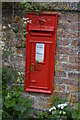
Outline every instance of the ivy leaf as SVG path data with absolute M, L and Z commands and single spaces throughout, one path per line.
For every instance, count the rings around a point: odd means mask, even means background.
M 16 92 L 16 97 L 17 97 L 21 94 L 20 90 L 19 92 Z
M 26 107 L 21 105 L 20 106 L 20 110 L 22 114 L 24 111 L 26 111 Z
M 66 120 L 67 120 L 67 116 L 61 116 L 61 119 Z
M 23 91 L 24 91 L 24 86 L 20 86 L 20 90 Z
M 7 109 L 8 108 L 10 107 L 9 100 L 5 100 L 7 101 L 4 103 Z
M 26 107 L 21 105 L 22 104 L 19 104 L 15 105 L 15 110 L 17 111 L 21 111 L 22 114 L 25 110 L 26 112 Z
M 31 67 L 30 65 L 30 71 L 34 70 L 33 69 L 32 65 Z
M 58 119 L 59 118 L 60 120 L 60 115 L 57 115 L 56 118 Z
M 15 105 L 15 109 L 16 111 L 20 111 L 20 104 L 16 104 L 18 105 Z
M 14 97 L 10 102 L 10 107 L 11 107 L 15 106 L 16 100 Z
M 26 32 L 24 32 L 23 36 L 24 34 L 24 38 L 26 38 Z
M 5 105 L 7 109 L 8 108 L 15 106 L 15 98 L 11 99 L 13 100 L 6 99 L 5 101 Z
M 73 120 L 75 120 L 76 117 L 77 119 L 77 111 L 74 109 L 72 109 L 72 116 Z
M 78 118 L 76 119 L 80 120 L 80 111 L 79 109 Z

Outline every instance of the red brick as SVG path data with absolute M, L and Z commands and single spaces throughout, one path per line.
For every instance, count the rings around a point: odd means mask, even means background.
M 78 30 L 77 32 L 73 31 L 70 31 L 68 35 L 67 36 L 67 37 L 72 38 L 78 38 Z
M 65 79 L 67 78 L 63 79 L 65 78 L 55 77 L 55 83 L 58 84 L 63 84 L 63 83 L 67 85 L 79 86 L 78 85 L 78 81 L 77 81 L 73 79 L 74 80 L 70 79 Z
M 59 61 L 67 62 L 67 58 L 68 56 L 64 54 L 63 55 L 59 56 L 61 55 L 56 55 L 55 58 L 55 62 L 56 60 Z
M 70 27 L 72 30 L 76 30 L 76 32 L 79 28 L 79 23 L 73 23 L 75 22 L 71 23 Z
M 73 56 L 69 56 L 69 61 L 70 63 L 74 63 L 75 61 L 75 57 Z
M 78 38 L 78 30 L 77 32 L 67 29 L 68 30 L 58 31 L 57 34 L 59 37 L 72 38 Z
M 76 86 L 73 87 L 72 85 L 68 85 L 70 86 L 67 86 L 68 91 L 73 92 L 78 92 L 78 86 L 74 87 Z
M 74 40 L 71 42 L 71 46 L 77 46 L 78 44 L 78 40 Z
M 56 71 L 55 74 L 56 77 L 66 77 L 66 72 L 62 71 Z
M 57 45 L 63 45 L 61 46 L 69 45 L 69 40 L 68 39 L 66 40 L 59 40 L 57 43 Z
M 65 85 L 59 84 L 58 86 L 58 90 L 61 91 L 65 91 Z
M 56 94 L 55 95 L 61 98 L 66 98 L 66 92 L 58 91 L 52 91 Z
M 79 34 L 80 32 L 80 22 L 79 20 L 78 26 Z
M 59 84 L 54 84 L 54 91 L 65 91 L 65 85 Z
M 76 56 L 71 56 L 73 55 L 69 56 L 69 62 L 71 63 L 75 63 L 76 64 L 80 63 L 80 57 Z
M 17 54 L 22 54 L 23 56 L 24 52 L 24 49 L 22 48 L 17 48 L 16 53 Z
M 76 55 L 77 56 L 78 55 L 78 51 L 80 50 L 73 48 L 70 50 L 70 55 L 73 55 L 71 56 Z
M 79 73 L 68 73 L 68 77 L 71 79 L 78 80 L 79 78 Z
M 67 56 L 63 56 L 59 58 L 60 61 L 67 62 Z
M 62 63 L 58 63 L 57 69 L 60 69 L 70 71 L 79 71 L 79 65 L 77 64 L 70 64 Z
M 65 14 L 61 14 L 59 19 L 60 19 L 64 22 L 68 22 L 66 21 L 70 22 L 68 21 L 73 22 L 74 22 L 78 21 L 78 13 L 71 13 L 69 12 Z
M 78 72 L 79 68 L 78 64 L 63 64 L 62 67 L 64 70 L 73 70 L 71 71 L 77 70 Z
M 60 22 L 58 28 L 68 29 L 67 30 L 69 29 L 71 30 L 75 30 L 78 31 L 79 27 L 79 23 L 76 23 L 72 22 L 74 23 L 70 22 L 72 23 L 62 22 L 61 24 Z
M 75 63 L 77 64 L 78 63 L 79 65 L 80 61 L 80 57 L 75 57 Z
M 69 54 L 70 50 L 70 48 L 61 47 L 57 47 L 57 51 L 56 52 L 60 54 Z

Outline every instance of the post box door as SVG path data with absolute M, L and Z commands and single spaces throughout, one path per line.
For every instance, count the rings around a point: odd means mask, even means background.
M 31 73 L 30 86 L 28 87 L 38 88 L 47 89 L 48 91 L 49 87 L 49 76 L 50 78 L 49 73 L 49 69 L 50 65 L 49 67 L 49 62 L 51 58 L 50 54 L 51 48 L 51 44 L 37 43 L 30 43 L 32 44 L 31 47 L 32 47 L 31 54 L 31 66 L 35 69 L 31 71 Z M 39 61 L 38 62 L 38 63 L 35 62 Z M 34 50 L 34 54 L 33 52 Z
M 27 30 L 29 34 L 27 36 L 27 40 L 26 45 L 27 43 L 26 52 L 26 57 L 25 74 L 25 91 L 34 92 L 40 92 L 47 93 L 51 94 L 53 90 L 53 81 L 54 65 L 55 50 L 56 30 L 56 26 L 58 25 L 53 24 L 49 27 L 48 25 L 46 26 L 40 23 L 40 25 L 35 25 L 35 26 L 33 25 L 34 21 L 34 19 L 32 19 L 33 21 L 32 26 L 30 25 L 28 26 L 28 30 Z M 52 15 L 49 16 L 47 13 L 48 17 L 50 17 L 51 16 L 53 21 L 53 18 L 55 23 L 56 23 L 57 17 L 56 13 L 54 16 Z M 32 14 L 31 12 L 30 17 L 34 18 L 35 14 Z M 40 20 L 39 16 L 38 19 Z M 46 16 L 45 14 L 44 16 Z

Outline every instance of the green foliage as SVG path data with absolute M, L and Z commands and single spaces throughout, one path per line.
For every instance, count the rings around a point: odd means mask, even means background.
M 23 10 L 24 8 L 24 13 L 27 14 L 29 12 L 36 12 L 37 16 L 38 15 L 44 10 L 47 10 L 46 3 L 40 3 L 42 4 L 38 3 L 40 4 L 36 3 L 32 3 L 26 2 L 22 2 Z M 26 33 L 27 35 L 26 31 L 26 27 L 27 23 L 26 20 L 24 23 L 23 21 L 23 26 L 24 32 L 23 35 L 25 39 L 26 37 Z M 44 20 L 44 22 L 45 22 L 45 21 Z
M 24 77 L 25 77 L 23 72 L 20 71 L 18 72 L 17 83 L 22 83 L 20 84 L 24 83 Z
M 3 82 L 2 86 L 2 90 L 3 102 L 3 107 L 1 108 L 3 108 L 2 112 L 3 110 L 2 115 L 3 119 L 8 119 L 8 118 L 13 120 L 15 117 L 15 119 L 22 118 L 28 118 L 29 116 L 28 117 L 29 111 L 30 113 L 32 109 L 31 108 L 32 104 L 29 98 L 30 97 L 25 97 L 20 93 L 25 89 L 21 86 L 18 86 L 16 83 L 18 82 L 14 82 L 15 78 L 15 73 L 13 73 L 13 70 L 9 68 L 4 68 L 2 74 L 3 72 L 2 77 Z M 11 85 L 9 81 L 11 81 L 9 80 L 13 81 L 14 85 Z M 21 79 L 23 79 L 19 77 L 21 77 L 21 75 L 19 71 L 19 75 L 18 79 Z
M 22 24 L 23 31 L 23 35 L 26 40 L 26 33 L 27 35 L 26 31 L 26 27 L 27 23 L 26 21 L 27 20 L 23 21 L 23 26 Z
M 55 119 L 61 120 L 59 119 L 64 120 L 64 119 L 67 120 L 80 120 L 80 103 L 78 103 L 74 104 L 73 108 L 72 105 L 71 107 L 69 103 L 66 99 L 62 99 L 54 95 L 51 96 L 52 103 L 52 107 L 48 110 L 50 111 L 45 112 L 45 111 L 38 112 L 37 116 L 38 114 L 38 118 L 43 119 L 51 120 L 49 119 L 53 120 L 57 120 Z
M 26 32 L 24 32 L 23 36 L 24 34 L 24 38 L 26 38 Z
M 25 98 L 22 96 L 21 97 L 21 92 L 20 88 L 17 87 L 19 86 L 15 87 L 11 90 L 7 90 L 5 91 L 5 95 L 3 99 L 3 118 L 7 118 L 8 116 L 6 116 L 4 111 L 6 111 L 8 115 L 12 117 L 10 118 L 14 118 L 27 117 L 29 112 L 30 112 L 31 106 L 32 105 L 29 99 L 29 97 Z
M 22 7 L 23 5 L 24 11 L 25 13 L 32 12 L 32 11 L 37 13 L 38 16 L 43 10 L 47 10 L 47 8 L 45 4 L 47 3 L 39 4 L 41 3 L 37 4 L 39 3 L 32 3 L 26 2 L 22 2 Z
M 3 54 L 7 59 L 9 57 L 10 53 L 9 51 L 5 51 L 4 49 Z
M 48 112 L 44 112 L 44 111 L 40 113 L 38 113 L 38 117 L 40 118 L 51 119 L 51 118 L 54 119 L 60 119 L 71 120 L 71 107 L 68 105 L 62 109 L 60 107 L 59 109 L 57 105 L 56 107 L 54 106 L 52 107 L 55 107 L 57 109 L 52 109 L 52 110 Z M 69 113 L 68 114 L 68 112 L 69 112 Z
M 52 107 L 48 110 L 50 111 L 45 112 L 43 111 L 39 113 L 38 112 L 38 116 L 40 119 L 44 118 L 50 120 L 51 119 L 55 120 L 56 119 L 60 119 L 71 120 L 71 116 L 72 118 L 71 113 L 72 109 L 67 100 L 66 99 L 62 99 L 54 95 L 52 95 L 50 99 L 51 99 L 52 105 Z
M 75 104 L 74 105 L 72 111 L 72 116 L 73 120 L 78 119 L 76 120 L 80 120 L 80 102 Z
M 69 102 L 68 101 L 67 99 L 63 99 L 59 97 L 58 97 L 54 94 L 52 94 L 51 97 L 52 101 L 51 99 L 53 105 L 57 105 L 65 102 Z
M 43 111 L 41 111 L 37 113 L 38 118 L 41 120 L 44 118 L 44 119 L 48 118 L 48 113 Z
M 2 77 L 3 83 L 10 83 L 10 82 L 15 80 L 16 76 L 16 75 L 15 71 L 11 68 L 6 67 L 2 69 Z

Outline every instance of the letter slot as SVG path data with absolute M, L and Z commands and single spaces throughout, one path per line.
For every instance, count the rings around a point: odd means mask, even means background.
M 52 36 L 54 31 L 54 29 L 36 29 L 28 31 L 30 32 L 30 35 L 37 36 Z

